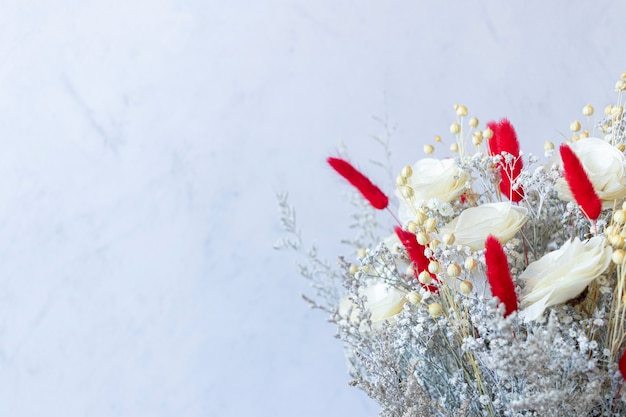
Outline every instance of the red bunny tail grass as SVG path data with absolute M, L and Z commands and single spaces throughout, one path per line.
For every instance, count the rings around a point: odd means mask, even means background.
M 326 160 L 332 168 L 352 184 L 374 208 L 381 210 L 387 208 L 389 201 L 387 196 L 364 175 L 355 168 L 348 162 L 342 159 L 330 157 Z
M 602 203 L 594 189 L 592 184 L 579 159 L 567 144 L 560 145 L 560 154 L 563 162 L 564 176 L 573 195 L 585 215 L 591 220 L 596 220 L 599 216 L 602 210 Z
M 396 234 L 405 248 L 410 259 L 416 268 L 415 269 L 415 276 L 417 277 L 421 271 L 428 270 L 429 260 L 424 253 L 425 247 L 418 243 L 415 234 L 405 230 L 396 225 L 395 230 Z M 434 286 L 423 285 L 424 288 L 432 292 L 436 292 L 437 288 Z M 438 281 L 435 274 L 430 273 L 432 279 L 436 282 Z
M 618 363 L 618 367 L 623 379 L 626 381 L 626 352 L 624 352 L 621 357 Z
M 499 186 L 501 193 L 514 202 L 518 202 L 522 200 L 524 196 L 524 192 L 522 187 L 513 188 L 515 182 L 523 169 L 523 162 L 520 153 L 520 148 L 516 133 L 512 125 L 508 119 L 504 118 L 497 122 L 490 122 L 486 125 L 492 130 L 493 134 L 492 138 L 488 140 L 488 144 L 489 150 L 492 155 L 499 155 L 503 153 L 502 159 L 498 164 L 498 168 L 501 180 Z M 513 159 L 506 163 L 506 154 L 512 155 Z
M 507 258 L 502 246 L 498 240 L 493 235 L 489 235 L 486 241 L 485 246 L 486 273 L 492 292 L 493 296 L 497 297 L 505 306 L 505 317 L 518 309 L 518 302 L 512 277 L 509 270 Z

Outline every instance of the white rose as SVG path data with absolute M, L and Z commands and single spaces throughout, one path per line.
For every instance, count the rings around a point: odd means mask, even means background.
M 467 246 L 473 250 L 478 250 L 483 249 L 486 239 L 490 234 L 495 236 L 500 242 L 504 243 L 511 239 L 523 225 L 527 219 L 528 212 L 526 208 L 512 205 L 510 202 L 501 202 L 499 203 L 491 203 L 466 209 L 456 218 L 447 225 L 442 228 L 442 234 L 449 233 L 453 233 L 455 237 L 455 243 Z
M 359 292 L 359 296 L 366 296 L 365 309 L 371 312 L 371 322 L 374 329 L 379 328 L 385 320 L 389 320 L 402 311 L 405 300 L 406 293 L 396 288 L 381 282 L 362 288 Z M 347 318 L 355 323 L 360 312 L 356 305 L 346 297 L 341 299 L 339 307 L 339 313 L 342 317 Z
M 604 209 L 613 207 L 614 201 L 617 200 L 621 202 L 626 196 L 625 170 L 626 158 L 622 152 L 602 139 L 594 138 L 587 138 L 574 142 L 569 145 L 572 150 L 580 160 L 598 196 L 602 201 Z M 574 201 L 572 194 L 566 181 L 564 178 L 559 178 L 555 186 L 560 198 L 567 201 Z M 557 152 L 558 157 L 557 164 L 563 165 Z
M 528 322 L 540 317 L 547 307 L 563 303 L 578 296 L 587 286 L 591 282 L 606 270 L 611 260 L 612 251 L 611 247 L 605 247 L 603 237 L 596 236 L 582 243 L 578 238 L 567 242 L 559 249 L 545 255 L 540 259 L 530 264 L 518 278 L 527 282 L 520 300 L 521 314 Z
M 402 221 L 413 220 L 415 209 L 420 207 L 422 203 L 435 199 L 442 203 L 446 203 L 451 201 L 458 197 L 463 191 L 467 182 L 467 177 L 458 167 L 454 159 L 447 159 L 441 160 L 429 158 L 424 158 L 415 163 L 412 168 L 413 173 L 406 183 L 413 189 L 416 207 L 411 207 L 409 202 L 405 198 L 400 198 L 400 205 L 399 214 Z

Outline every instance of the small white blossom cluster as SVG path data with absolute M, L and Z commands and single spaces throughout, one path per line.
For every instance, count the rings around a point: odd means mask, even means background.
M 303 250 L 293 211 L 282 197 L 283 225 L 292 236 L 280 246 L 302 251 L 309 261 L 299 271 L 312 282 L 318 297 L 311 304 L 328 312 L 337 329 L 337 335 L 344 343 L 352 385 L 359 387 L 381 405 L 381 417 L 446 416 L 599 416 L 626 415 L 624 380 L 626 339 L 626 132 L 621 93 L 626 90 L 626 72 L 616 85 L 618 103 L 607 107 L 601 120 L 592 125 L 593 106 L 582 108 L 590 123 L 585 131 L 578 121 L 571 124 L 572 135 L 565 145 L 576 156 L 597 200 L 599 215 L 589 216 L 588 196 L 580 196 L 565 172 L 566 157 L 547 141 L 545 159 L 522 153 L 508 121 L 495 122 L 480 130 L 478 118 L 469 118 L 466 106 L 455 106 L 457 118 L 451 127 L 453 157 L 439 160 L 430 156 L 402 169 L 396 180 L 397 213 L 395 234 L 390 227 L 384 239 L 377 236 L 381 228 L 373 209 L 362 206 L 354 218 L 357 236 L 348 240 L 355 248 L 354 256 L 339 258 L 338 269 L 320 260 L 315 250 Z M 505 261 L 495 264 L 488 240 L 497 240 Z M 431 155 L 436 147 L 427 144 L 424 150 Z M 512 283 L 508 291 L 503 282 Z

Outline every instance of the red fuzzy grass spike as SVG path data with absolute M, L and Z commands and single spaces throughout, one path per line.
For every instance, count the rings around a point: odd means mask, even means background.
M 405 230 L 396 225 L 395 230 L 396 234 L 405 248 L 410 259 L 416 268 L 414 268 L 416 279 L 421 271 L 428 270 L 429 260 L 424 253 L 425 247 L 418 243 L 415 234 Z M 422 284 L 424 288 L 432 292 L 437 292 L 437 286 L 430 286 Z M 436 282 L 438 282 L 436 275 L 430 273 L 432 279 Z
M 486 241 L 485 246 L 486 273 L 492 292 L 493 296 L 497 297 L 505 306 L 505 317 L 518 309 L 518 302 L 512 277 L 508 265 L 508 260 L 501 244 L 493 235 L 489 235 Z
M 596 220 L 599 216 L 602 210 L 602 203 L 594 189 L 592 184 L 579 159 L 567 144 L 560 145 L 560 154 L 563 162 L 564 176 L 573 195 L 585 215 L 591 220 Z
M 486 125 L 493 131 L 493 136 L 488 141 L 489 152 L 493 155 L 499 155 L 503 152 L 510 154 L 514 157 L 513 162 L 507 163 L 504 158 L 498 163 L 498 168 L 501 180 L 499 185 L 501 193 L 514 202 L 518 202 L 522 200 L 524 196 L 524 190 L 519 186 L 513 190 L 513 185 L 523 169 L 523 162 L 520 156 L 520 148 L 516 133 L 508 119 L 504 118 L 497 122 L 490 122 Z
M 339 158 L 330 157 L 326 160 L 332 168 L 352 184 L 374 208 L 381 210 L 387 208 L 389 201 L 387 196 L 364 175 L 355 168 L 348 162 Z
M 621 357 L 618 363 L 618 367 L 623 379 L 626 381 L 626 352 L 624 352 Z

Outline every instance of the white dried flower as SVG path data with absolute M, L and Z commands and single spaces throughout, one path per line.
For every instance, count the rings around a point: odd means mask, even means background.
M 611 248 L 606 246 L 603 237 L 594 237 L 582 243 L 577 237 L 572 240 L 568 241 L 559 249 L 545 255 L 540 259 L 530 264 L 518 279 L 525 281 L 526 285 L 520 300 L 522 310 L 521 313 L 528 322 L 540 317 L 547 307 L 563 303 L 577 296 L 586 288 L 588 284 L 605 271 L 611 261 Z
M 458 168 L 454 159 L 442 159 L 424 158 L 415 163 L 412 168 L 414 174 L 407 181 L 407 185 L 413 189 L 414 193 L 414 197 L 415 207 L 411 207 L 409 202 L 402 198 L 400 203 L 399 214 L 400 218 L 403 222 L 412 219 L 414 215 L 414 210 L 429 200 L 434 199 L 441 203 L 446 203 L 451 201 L 458 197 L 463 191 L 467 182 L 467 176 Z
M 601 139 L 595 138 L 588 138 L 574 142 L 569 145 L 572 150 L 580 160 L 599 198 L 603 201 L 603 209 L 612 208 L 615 200 L 621 202 L 626 196 L 625 166 L 626 162 L 626 156 L 615 147 Z M 556 183 L 555 188 L 559 194 L 559 197 L 567 201 L 573 201 L 574 199 L 568 185 L 564 178 L 560 178 Z M 557 163 L 562 166 L 559 155 Z
M 406 298 L 406 293 L 384 283 L 377 283 L 361 289 L 359 292 L 360 297 L 365 296 L 366 300 L 364 306 L 371 314 L 370 321 L 371 319 L 373 329 L 380 328 L 383 322 L 393 317 L 402 311 Z M 339 307 L 339 313 L 342 317 L 347 318 L 351 321 L 356 322 L 361 312 L 356 304 L 347 297 L 343 297 L 340 302 Z
M 473 250 L 478 250 L 483 249 L 486 238 L 490 235 L 495 235 L 503 244 L 511 239 L 523 225 L 527 219 L 528 213 L 526 208 L 512 205 L 510 202 L 501 202 L 499 203 L 490 203 L 479 206 L 466 209 L 456 218 L 442 228 L 442 233 L 453 233 L 456 238 L 455 243 L 467 246 Z

